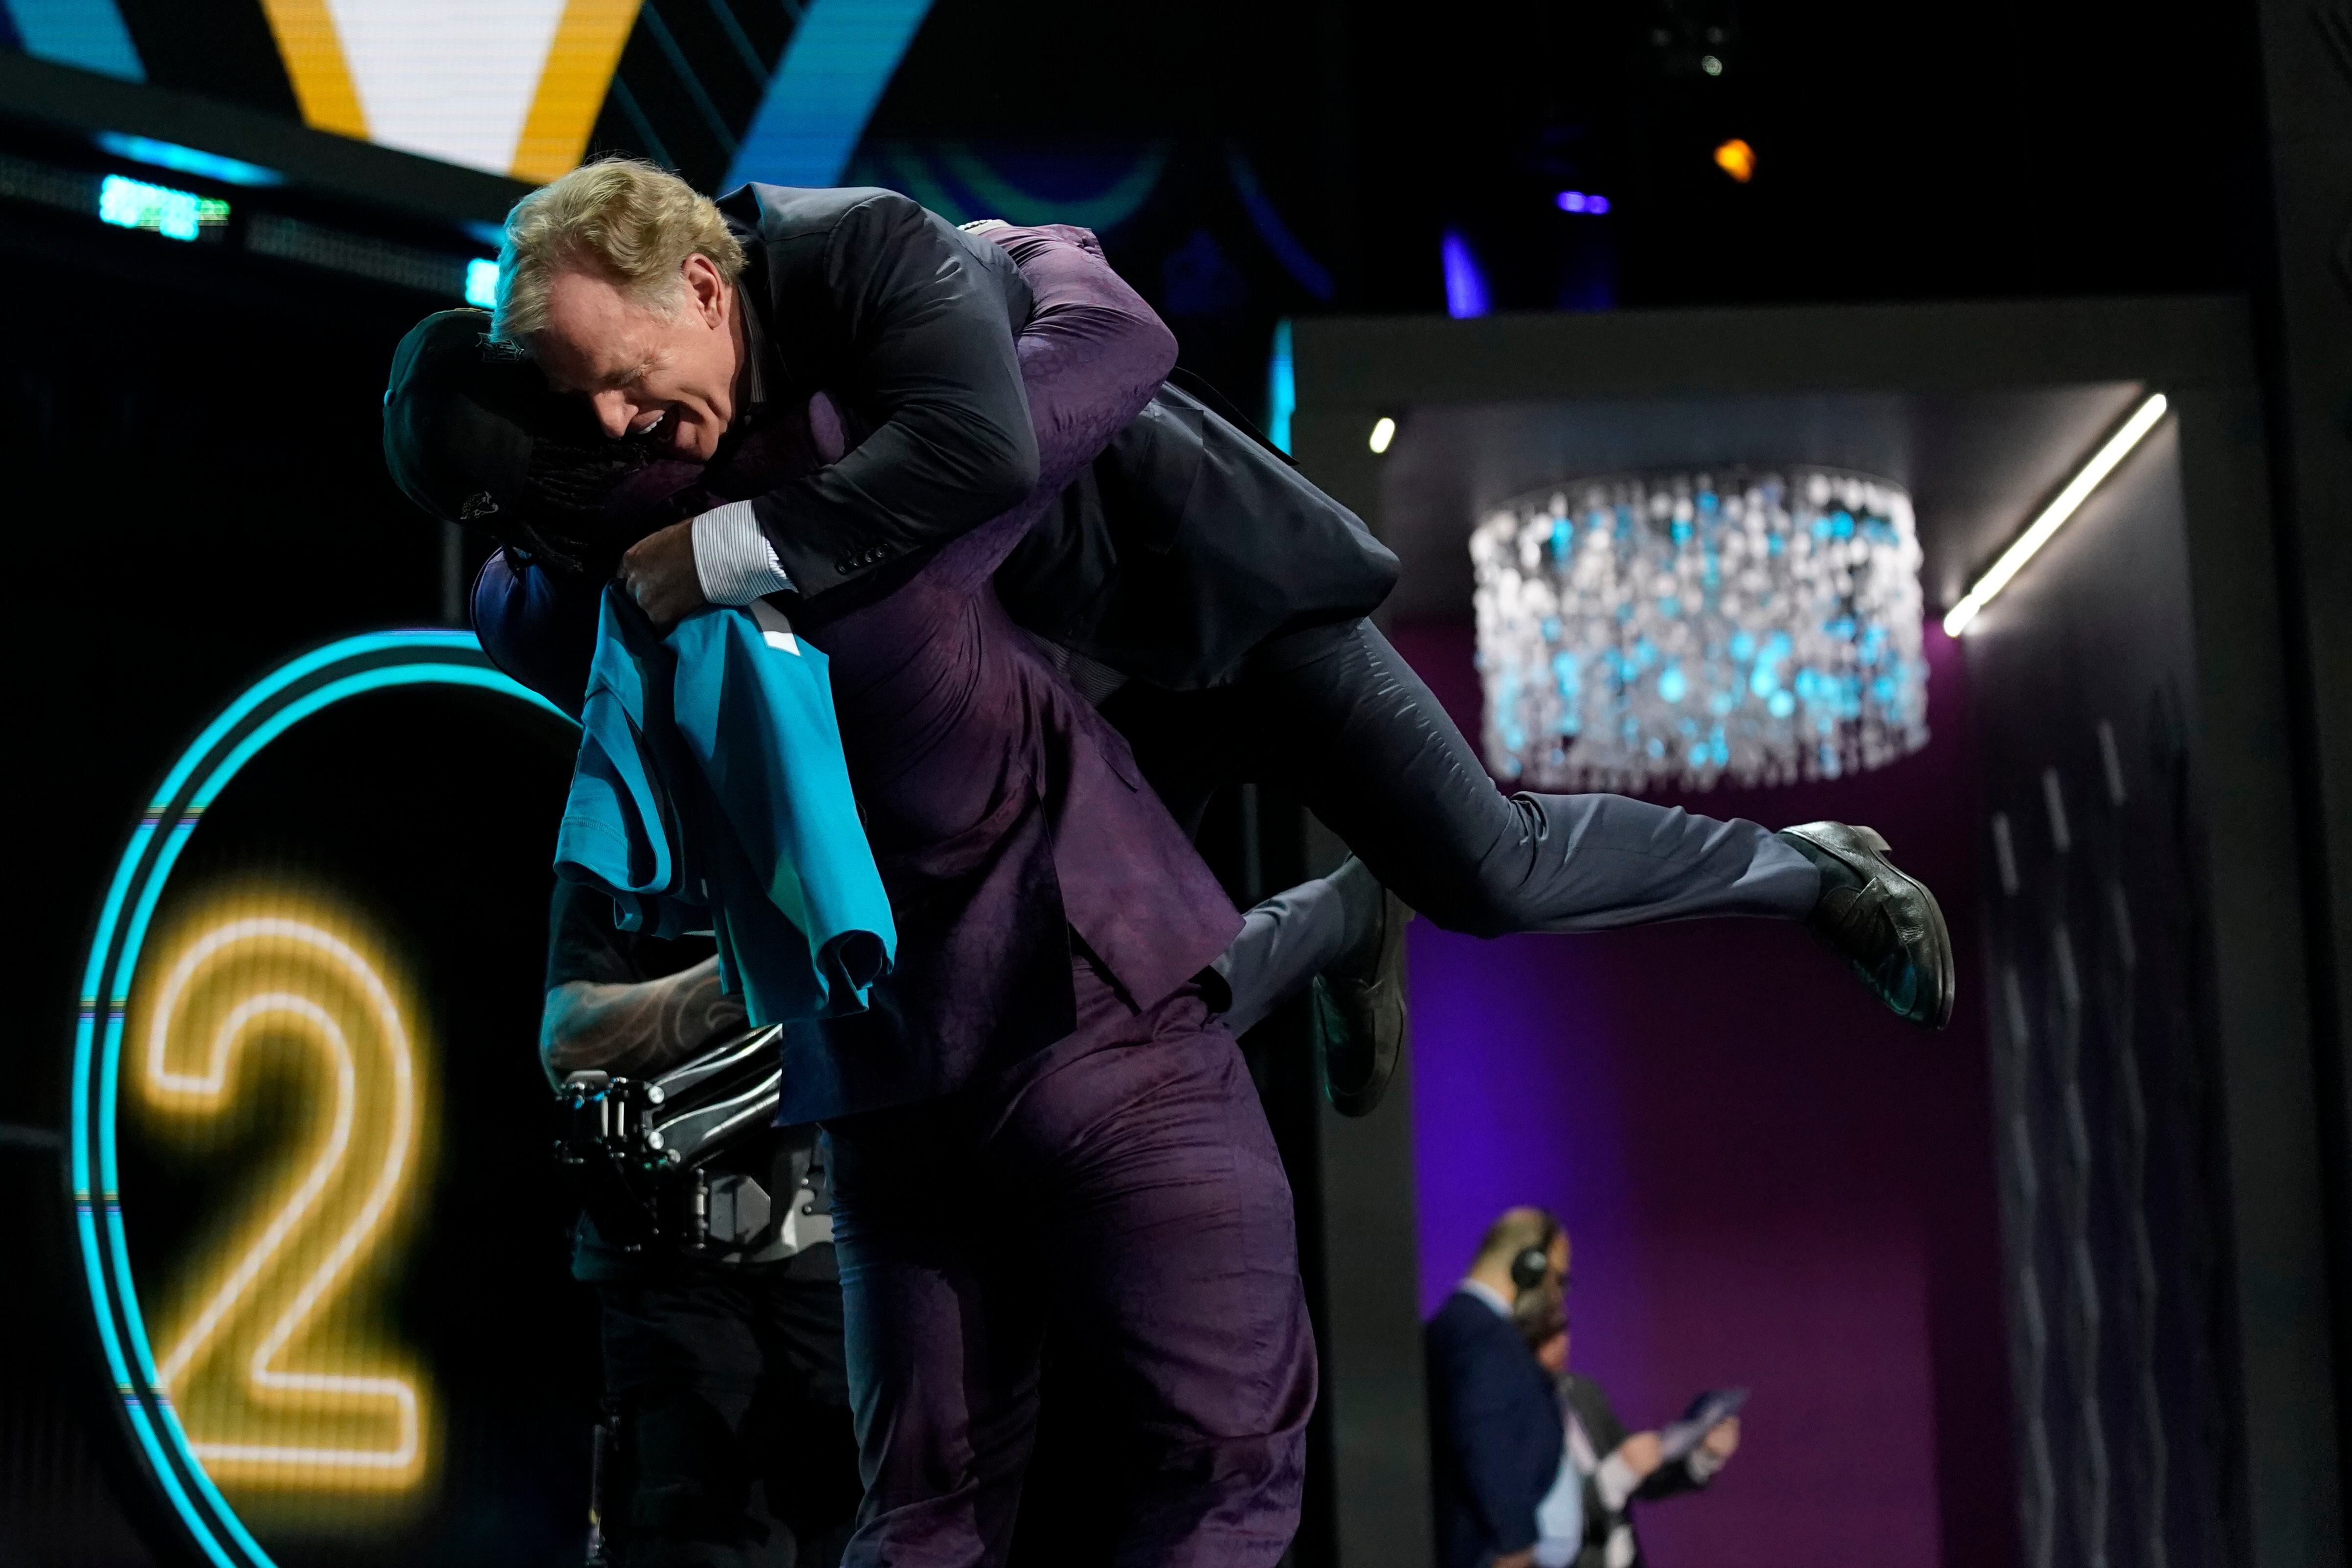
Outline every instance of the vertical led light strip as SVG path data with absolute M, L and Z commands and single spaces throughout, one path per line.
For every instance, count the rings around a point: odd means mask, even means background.
M 1481 318 L 1489 312 L 1489 295 L 1486 278 L 1467 241 L 1457 232 L 1446 231 L 1441 238 L 1441 263 L 1448 315 L 1456 320 Z
M 1297 404 L 1292 320 L 1285 316 L 1276 325 L 1269 361 L 1267 392 L 1267 437 L 1282 453 L 1291 453 L 1291 432 Z
M 1942 619 L 1947 637 L 1959 637 L 1985 607 L 2077 511 L 2083 503 L 2163 417 L 2168 406 L 2167 397 L 2161 392 L 2148 396 L 2100 447 L 2026 529 Z
M 137 1454 L 164 1501 L 205 1559 L 219 1568 L 271 1568 L 271 1560 L 221 1494 L 190 1443 L 159 1375 L 131 1270 L 117 1182 L 117 1109 L 128 1002 L 151 922 L 173 866 L 209 804 L 249 762 L 289 728 L 336 702 L 373 690 L 426 684 L 471 688 L 514 698 L 571 722 L 566 715 L 494 668 L 471 634 L 444 630 L 383 632 L 342 639 L 288 661 L 228 703 L 177 760 L 131 832 L 102 901 L 84 973 L 71 1053 L 68 1152 L 75 1229 L 96 1331 Z

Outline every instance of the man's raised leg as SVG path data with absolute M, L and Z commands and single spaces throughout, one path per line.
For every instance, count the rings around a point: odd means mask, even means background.
M 1801 921 L 1898 1014 L 1932 1027 L 1949 1020 L 1953 984 L 1950 942 L 1931 893 L 1895 868 L 1876 835 L 1831 823 L 1777 832 L 1743 819 L 1717 820 L 1621 795 L 1497 793 L 1474 752 L 1423 682 L 1368 621 L 1287 637 L 1262 649 L 1228 701 L 1247 731 L 1244 742 L 1406 902 L 1445 928 L 1489 936 L 1516 931 L 1570 932 L 1702 917 L 1754 916 Z

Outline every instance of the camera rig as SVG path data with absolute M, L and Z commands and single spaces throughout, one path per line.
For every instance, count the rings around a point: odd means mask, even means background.
M 656 1245 L 693 1252 L 740 1247 L 768 1228 L 774 1205 L 752 1176 L 709 1173 L 709 1163 L 769 1128 L 781 1096 L 780 1026 L 771 1026 L 731 1037 L 676 1068 L 650 1078 L 635 1079 L 593 1070 L 570 1073 L 556 1094 L 562 1127 L 554 1155 L 573 1180 L 596 1233 L 608 1244 L 634 1253 Z M 792 1204 L 797 1194 L 782 1194 L 775 1201 Z M 794 1237 L 801 1245 L 827 1237 Z

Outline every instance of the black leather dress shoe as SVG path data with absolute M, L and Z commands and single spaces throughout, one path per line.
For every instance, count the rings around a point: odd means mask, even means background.
M 1781 830 L 1779 836 L 1806 855 L 1822 873 L 1822 891 L 1806 923 L 1820 941 L 1843 958 L 1891 1010 L 1921 1026 L 1940 1029 L 1950 1022 L 1955 1000 L 1955 964 L 1948 928 L 1938 904 L 1927 888 L 1892 865 L 1887 842 L 1871 828 L 1823 821 Z
M 1393 893 L 1375 883 L 1379 903 L 1375 923 L 1356 953 L 1316 978 L 1312 989 L 1327 1096 L 1340 1113 L 1357 1118 L 1368 1114 L 1380 1103 L 1394 1073 L 1401 1054 L 1405 1026 L 1403 973 L 1403 934 L 1414 913 Z M 1332 878 L 1360 877 L 1370 882 L 1370 872 L 1352 858 Z

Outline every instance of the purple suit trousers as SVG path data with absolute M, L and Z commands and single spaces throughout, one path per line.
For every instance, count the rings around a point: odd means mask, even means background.
M 1297 1527 L 1307 1424 L 1316 1398 L 1315 1347 L 1299 1282 L 1290 1191 L 1250 1078 L 1234 1041 L 1190 990 L 1138 1013 L 1080 952 L 1075 962 L 1080 1027 L 1069 1037 L 956 1096 L 830 1123 L 835 1163 L 835 1216 L 866 1498 L 845 1563 L 858 1568 L 993 1568 L 1005 1561 L 1035 1430 L 1041 1349 L 1051 1340 L 1057 1380 L 1091 1384 L 1108 1418 L 1087 1440 L 1117 1500 L 1099 1560 L 1119 1564 L 1255 1568 L 1280 1559 Z

